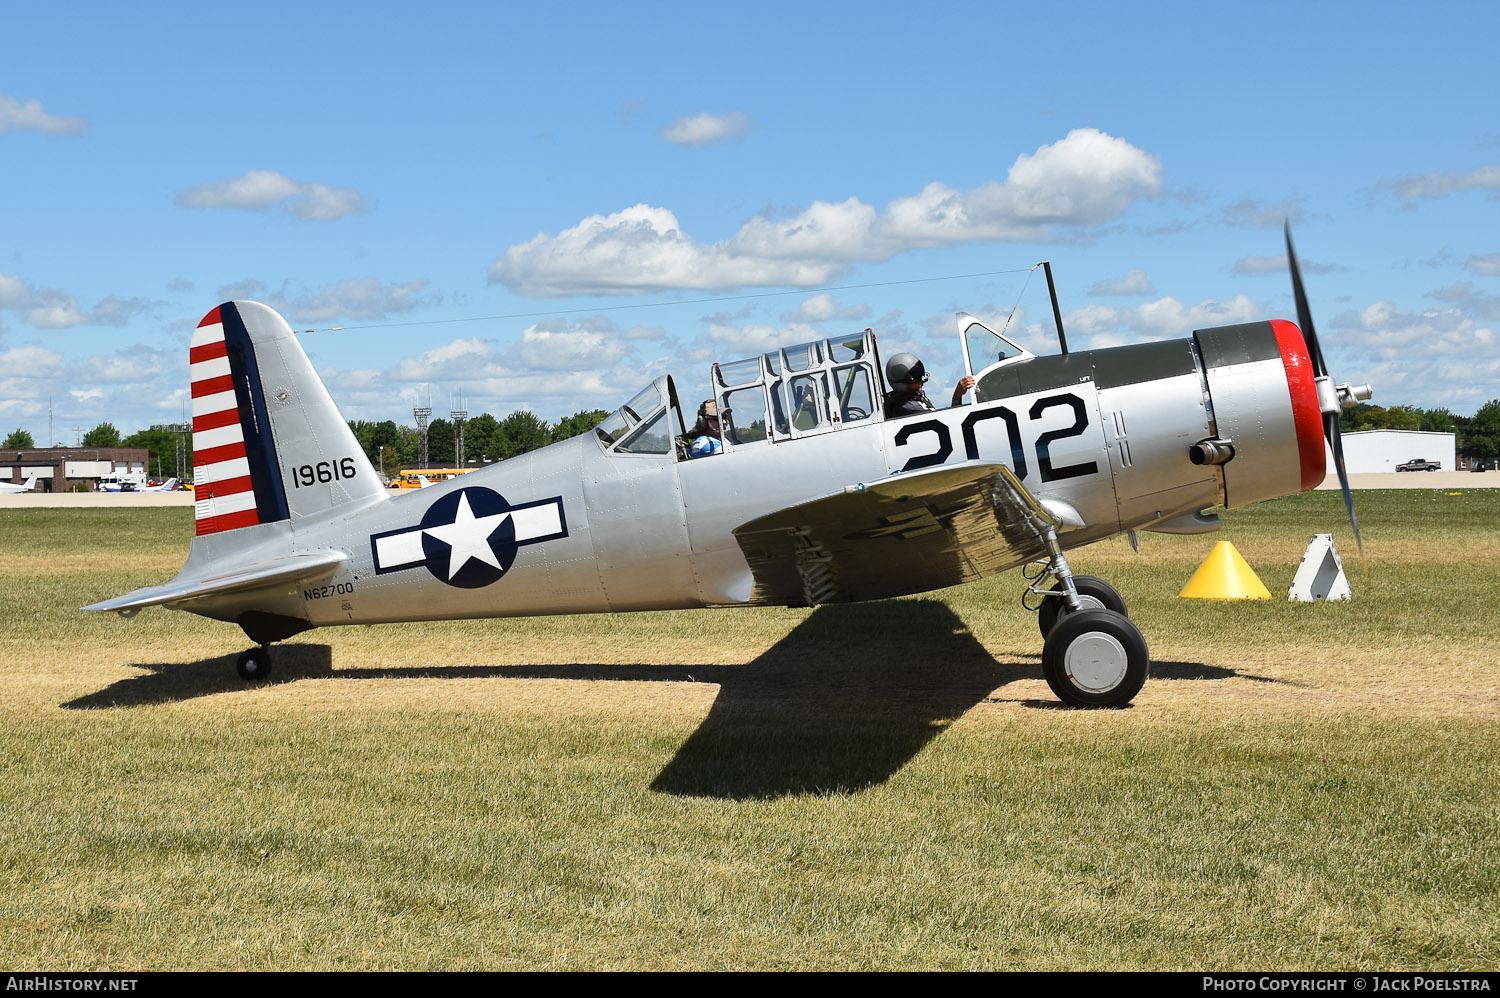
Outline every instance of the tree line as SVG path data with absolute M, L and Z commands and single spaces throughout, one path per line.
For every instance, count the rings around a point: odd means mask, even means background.
M 1473 459 L 1492 462 L 1500 458 L 1500 398 L 1483 404 L 1472 417 L 1457 415 L 1444 408 L 1426 409 L 1411 405 L 1382 406 L 1364 402 L 1340 413 L 1340 427 L 1345 432 L 1374 429 L 1420 430 L 1457 433 L 1457 451 Z M 465 463 L 500 461 L 588 431 L 605 418 L 607 411 L 595 409 L 579 411 L 553 425 L 523 409 L 498 419 L 486 412 L 465 422 Z M 101 423 L 82 437 L 83 447 L 145 447 L 149 453 L 148 472 L 159 477 L 192 478 L 191 440 L 183 441 L 183 466 L 178 467 L 178 433 L 169 426 L 154 426 L 123 437 L 111 423 Z M 376 422 L 356 420 L 348 424 L 371 463 L 389 476 L 398 469 L 417 465 L 419 444 L 416 428 L 387 420 Z M 439 418 L 428 423 L 428 465 L 435 467 L 451 466 L 455 458 L 456 429 L 451 421 Z M 7 450 L 35 448 L 33 436 L 25 429 L 15 429 L 0 446 Z
M 604 410 L 579 410 L 554 425 L 525 410 L 517 410 L 499 420 L 487 412 L 464 422 L 464 463 L 489 463 L 510 458 L 589 431 L 609 414 Z M 390 477 L 397 469 L 418 466 L 419 438 L 416 428 L 387 420 L 376 422 L 356 420 L 348 422 L 351 430 L 373 465 Z M 428 423 L 428 467 L 453 467 L 456 459 L 456 427 L 449 419 L 435 418 Z
M 506 459 L 591 430 L 609 414 L 604 409 L 581 410 L 553 425 L 526 410 L 514 411 L 501 420 L 486 412 L 464 423 L 464 462 L 487 463 Z M 113 424 L 105 421 L 82 435 L 82 448 L 143 447 L 148 451 L 147 473 L 161 479 L 173 477 L 191 481 L 193 460 L 191 438 L 166 425 L 157 425 L 123 437 Z M 419 442 L 416 428 L 388 420 L 376 422 L 355 420 L 347 424 L 372 464 L 389 477 L 401 468 L 418 466 Z M 428 426 L 428 466 L 452 467 L 455 460 L 456 429 L 450 419 L 433 419 Z M 5 439 L 0 448 L 23 451 L 37 446 L 29 430 L 15 429 Z
M 1352 408 L 1343 410 L 1340 416 L 1340 428 L 1344 432 L 1378 429 L 1448 432 L 1457 434 L 1457 452 L 1477 461 L 1493 461 L 1500 457 L 1500 400 L 1491 400 L 1480 407 L 1473 417 L 1457 415 L 1444 408 L 1424 409 L 1416 406 L 1398 405 L 1389 408 L 1369 403 L 1360 403 Z

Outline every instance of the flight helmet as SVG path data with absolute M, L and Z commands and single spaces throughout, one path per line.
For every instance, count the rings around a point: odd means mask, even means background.
M 922 361 L 911 353 L 903 352 L 891 357 L 887 362 L 885 371 L 888 382 L 893 385 L 923 385 L 928 379 Z

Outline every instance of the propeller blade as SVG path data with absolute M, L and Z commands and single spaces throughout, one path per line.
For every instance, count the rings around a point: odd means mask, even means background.
M 1293 245 L 1289 220 L 1285 225 L 1285 236 L 1289 268 L 1292 280 L 1298 318 L 1316 375 L 1320 378 L 1328 377 L 1328 369 L 1319 345 Z M 1349 484 L 1342 444 L 1339 411 L 1323 414 L 1325 438 L 1332 452 L 1346 508 L 1361 558 L 1363 554 L 1362 540 Z
M 1285 237 L 1287 249 L 1288 263 L 1291 275 L 1299 324 L 1305 339 L 1314 368 L 1315 374 L 1321 377 L 1329 373 L 1319 345 L 1293 245 L 1289 220 L 1285 225 Z
M 1325 433 L 1329 440 L 1344 500 L 1359 552 L 1363 557 L 1362 541 L 1345 464 L 1338 413 L 1324 415 Z

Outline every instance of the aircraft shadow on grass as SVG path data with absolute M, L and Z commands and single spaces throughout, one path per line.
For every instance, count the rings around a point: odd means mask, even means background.
M 1018 679 L 1040 679 L 1039 654 L 1022 652 L 997 662 L 945 604 L 922 599 L 820 607 L 776 644 L 749 663 L 728 665 L 596 664 L 333 668 L 331 646 L 320 644 L 277 645 L 271 685 L 317 679 L 506 678 L 717 683 L 720 692 L 705 719 L 653 781 L 652 790 L 676 795 L 752 799 L 811 793 L 849 793 L 885 782 L 950 724 L 980 702 L 1004 700 L 995 691 Z M 149 705 L 252 690 L 238 677 L 232 654 L 188 663 L 138 664 L 145 672 L 61 705 L 68 710 Z M 1194 663 L 1158 662 L 1151 667 L 1154 677 L 1180 679 L 1252 678 L 1231 670 Z M 1021 699 L 1026 707 L 1060 708 L 1056 701 Z

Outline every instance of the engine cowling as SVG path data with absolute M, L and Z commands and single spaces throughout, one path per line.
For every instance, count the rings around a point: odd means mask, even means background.
M 1233 445 L 1233 458 L 1219 465 L 1223 477 L 1225 506 L 1239 506 L 1312 489 L 1322 482 L 1326 472 L 1324 438 L 1313 365 L 1301 331 L 1295 324 L 1281 319 L 1199 330 L 1194 333 L 1210 400 L 1211 424 L 1218 440 Z

